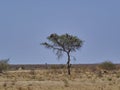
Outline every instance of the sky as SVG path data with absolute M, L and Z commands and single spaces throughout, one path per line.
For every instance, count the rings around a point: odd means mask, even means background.
M 53 33 L 58 33 L 56 34 L 61 35 L 67 33 L 76 36 L 82 40 L 84 40 L 84 43 L 80 50 L 71 54 L 76 57 L 76 60 L 71 60 L 72 65 L 73 64 L 85 64 L 98 63 L 106 61 L 111 61 L 114 63 L 120 63 L 120 8 L 120 0 L 0 0 L 0 60 L 9 58 L 10 59 L 9 63 L 14 64 L 46 64 L 44 63 L 53 64 L 66 64 L 67 60 L 67 56 L 65 55 L 59 60 L 58 60 L 56 55 L 55 54 L 52 50 L 47 49 L 40 45 L 40 43 L 47 41 L 46 37 Z

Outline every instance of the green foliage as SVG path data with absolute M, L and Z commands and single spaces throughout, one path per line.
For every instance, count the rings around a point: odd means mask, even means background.
M 110 61 L 106 61 L 102 63 L 98 66 L 102 69 L 107 70 L 112 70 L 116 69 L 116 65 L 114 64 Z
M 83 42 L 83 41 L 78 38 L 79 37 L 73 36 L 68 34 L 58 35 L 55 33 L 53 34 L 52 34 L 46 38 L 51 42 L 49 43 L 45 42 L 40 44 L 43 45 L 47 48 L 52 49 L 54 50 L 52 51 L 56 51 L 56 55 L 58 56 L 59 59 L 63 54 L 63 52 L 69 53 L 67 52 L 73 52 L 80 48 L 81 46 L 82 48 Z
M 5 71 L 8 69 L 9 65 L 8 63 L 9 59 L 5 59 L 7 60 L 0 60 L 0 73 L 4 73 L 2 72 Z

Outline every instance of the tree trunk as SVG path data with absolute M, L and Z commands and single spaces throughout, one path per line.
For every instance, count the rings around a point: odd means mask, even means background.
M 68 55 L 67 67 L 68 71 L 68 75 L 70 75 L 71 74 L 70 69 L 71 65 L 70 64 L 70 53 L 68 51 L 67 55 Z

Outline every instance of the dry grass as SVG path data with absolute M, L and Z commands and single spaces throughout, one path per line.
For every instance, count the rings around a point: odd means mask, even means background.
M 0 90 L 120 90 L 120 70 L 106 72 L 94 69 L 93 70 L 91 69 L 85 68 L 81 69 L 77 68 L 72 69 L 72 75 L 70 76 L 69 77 L 66 73 L 67 70 L 63 69 L 58 69 L 54 68 L 56 69 L 51 69 L 33 70 L 29 70 L 11 71 L 7 72 L 3 74 L 0 74 Z

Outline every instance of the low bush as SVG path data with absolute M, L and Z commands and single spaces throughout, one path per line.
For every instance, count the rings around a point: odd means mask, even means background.
M 116 69 L 116 65 L 114 64 L 110 61 L 104 61 L 106 62 L 102 62 L 99 66 L 101 69 L 108 70 L 112 70 Z
M 8 69 L 9 65 L 8 63 L 9 59 L 5 59 L 7 60 L 0 60 L 0 73 L 2 73 Z

